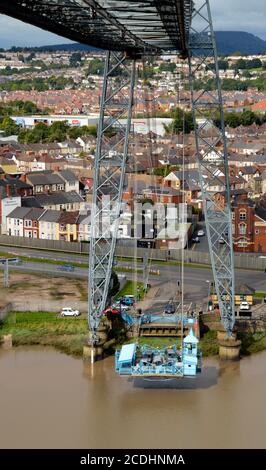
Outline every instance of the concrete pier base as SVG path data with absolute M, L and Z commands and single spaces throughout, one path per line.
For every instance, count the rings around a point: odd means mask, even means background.
M 217 331 L 217 336 L 218 342 L 221 341 L 226 341 L 228 338 L 227 332 L 222 328 L 218 330 Z M 234 329 L 232 333 L 232 337 L 235 341 L 237 338 L 237 331 Z
M 2 348 L 7 350 L 12 348 L 12 334 L 7 334 L 9 335 L 3 335 Z
M 241 341 L 236 339 L 226 339 L 224 340 L 220 340 L 219 343 L 219 355 L 220 359 L 225 360 L 235 361 L 240 359 L 240 355 Z
M 98 344 L 93 346 L 91 345 L 84 345 L 83 348 L 83 359 L 88 360 L 93 363 L 98 360 L 101 360 L 103 357 L 103 343 Z

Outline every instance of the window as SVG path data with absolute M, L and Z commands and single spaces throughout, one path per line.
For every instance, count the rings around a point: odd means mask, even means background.
M 239 225 L 239 232 L 241 235 L 245 235 L 247 230 L 247 228 L 246 224 L 242 223 L 240 224 Z
M 235 220 L 235 212 L 232 212 L 232 220 Z
M 246 239 L 240 239 L 238 242 L 238 247 L 246 248 L 248 244 Z
M 256 229 L 255 232 L 256 236 L 257 235 L 260 233 L 259 229 Z
M 239 219 L 243 221 L 244 220 L 246 220 L 246 211 L 242 210 L 241 210 L 239 214 Z

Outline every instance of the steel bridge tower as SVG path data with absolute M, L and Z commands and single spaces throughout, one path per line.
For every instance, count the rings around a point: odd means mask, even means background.
M 27 0 L 0 1 L 0 12 L 76 41 L 111 51 L 107 52 L 103 83 L 96 153 L 94 164 L 94 181 L 89 266 L 88 320 L 93 343 L 97 338 L 97 331 L 102 314 L 107 302 L 115 250 L 128 150 L 135 80 L 135 66 L 136 58 L 167 53 L 179 54 L 182 60 L 188 59 L 192 109 L 194 118 L 196 148 L 208 240 L 213 274 L 223 325 L 230 338 L 234 324 L 234 275 L 231 220 L 229 175 L 221 90 L 214 33 L 209 0 L 49 0 Z M 196 85 L 197 72 L 204 65 L 212 77 L 212 90 L 204 89 L 198 92 Z M 223 193 L 223 198 L 216 198 L 217 192 Z M 222 237 L 224 244 L 218 243 Z
M 223 104 L 217 57 L 216 44 L 213 27 L 209 0 L 196 1 L 192 10 L 188 46 L 189 76 L 194 123 L 197 158 L 208 242 L 214 280 L 222 322 L 229 337 L 231 337 L 235 321 L 234 288 L 234 262 L 232 233 L 228 155 L 224 124 Z M 207 86 L 197 93 L 195 89 L 197 72 L 203 65 L 210 74 L 214 89 L 210 92 Z M 223 199 L 217 198 L 217 188 L 223 195 Z M 219 243 L 222 238 L 223 244 Z
M 191 93 L 191 99 L 194 121 L 197 157 L 208 241 L 214 280 L 222 321 L 227 334 L 231 336 L 234 324 L 234 275 L 230 199 L 229 176 L 221 90 L 216 47 L 209 1 L 205 0 L 197 7 L 191 3 L 191 19 L 189 31 L 187 56 L 189 65 L 189 78 Z M 133 102 L 135 60 L 129 57 L 126 61 L 126 55 L 107 52 L 106 57 L 96 155 L 94 169 L 94 179 L 92 221 L 95 221 L 91 235 L 90 244 L 88 317 L 93 340 L 97 339 L 97 329 L 108 298 L 117 234 L 128 149 L 128 141 L 131 128 L 131 118 Z M 203 65 L 213 74 L 213 91 L 206 89 L 196 94 L 195 87 L 197 72 Z M 104 213 L 107 207 L 110 214 L 111 232 L 109 225 L 104 228 Z M 224 196 L 224 205 L 217 198 L 217 185 Z M 112 81 L 112 75 L 119 68 L 120 73 L 119 80 Z M 117 131 L 113 137 L 107 136 L 112 128 Z M 106 205 L 104 201 L 106 192 L 111 195 Z M 126 124 L 121 124 L 121 119 L 126 117 Z M 222 237 L 225 244 L 218 243 Z M 218 127 L 214 125 L 218 120 Z

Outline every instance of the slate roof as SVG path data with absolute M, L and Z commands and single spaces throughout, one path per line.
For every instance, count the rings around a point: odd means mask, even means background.
M 60 176 L 65 180 L 69 182 L 77 181 L 77 178 L 75 174 L 70 170 L 61 170 L 59 173 Z
M 9 185 L 14 188 L 19 189 L 31 189 L 32 187 L 31 185 L 19 179 L 15 178 L 6 177 L 5 179 L 0 179 L 0 186 L 7 187 L 5 186 Z
M 266 221 L 266 208 L 260 207 L 256 207 L 255 212 L 256 215 L 262 219 Z
M 22 197 L 21 199 L 21 203 L 23 207 L 32 208 L 40 208 L 42 207 L 40 203 L 37 200 L 35 196 L 29 196 L 27 197 Z
M 28 220 L 32 220 L 33 221 L 38 220 L 45 211 L 45 209 L 36 208 L 32 208 L 23 218 Z
M 83 198 L 76 192 L 75 191 L 71 191 L 69 192 L 57 192 L 49 194 L 37 194 L 35 197 L 36 199 L 42 207 L 46 205 L 47 205 L 54 204 L 52 205 L 64 204 L 79 203 L 84 202 Z
M 32 185 L 44 185 L 59 184 L 63 184 L 66 182 L 58 174 L 54 173 L 46 174 L 48 173 L 30 173 L 27 175 L 27 179 L 31 182 Z
M 61 212 L 60 211 L 52 210 L 48 210 L 50 209 L 46 210 L 40 218 L 39 220 L 41 221 L 48 222 L 55 222 L 59 221 L 61 214 Z
M 18 207 L 14 209 L 7 217 L 11 218 L 22 219 L 31 211 L 31 209 L 27 207 Z

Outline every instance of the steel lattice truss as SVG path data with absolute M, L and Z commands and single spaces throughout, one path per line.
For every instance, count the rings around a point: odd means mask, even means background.
M 106 58 L 100 117 L 98 128 L 97 145 L 94 167 L 93 201 L 91 214 L 92 228 L 90 242 L 88 306 L 89 310 L 89 322 L 93 339 L 95 338 L 100 319 L 105 308 L 109 290 L 120 214 L 125 172 L 131 121 L 131 115 L 133 103 L 133 95 L 135 76 L 135 61 L 127 61 L 126 54 L 118 52 L 108 52 Z M 126 118 L 127 125 L 120 124 L 122 118 Z
M 231 220 L 229 175 L 226 140 L 224 129 L 224 122 L 221 89 L 218 70 L 216 49 L 209 2 L 201 0 L 198 8 L 193 11 L 189 42 L 189 52 L 190 80 L 192 96 L 192 103 L 195 125 L 195 131 L 199 172 L 200 176 L 209 248 L 212 264 L 215 286 L 218 298 L 221 316 L 225 329 L 230 337 L 234 324 L 235 317 L 234 298 L 234 275 Z M 214 84 L 214 91 L 202 90 L 199 94 L 194 92 L 194 85 L 196 78 L 196 73 L 204 64 L 207 71 L 211 71 Z M 221 202 L 217 195 L 218 190 L 224 194 L 225 203 Z M 218 121 L 220 124 L 218 128 L 213 123 Z M 224 244 L 218 243 L 222 237 Z
M 135 59 L 146 54 L 160 54 L 165 51 L 173 51 L 189 58 L 191 91 L 199 169 L 209 245 L 215 284 L 223 323 L 230 336 L 234 325 L 234 276 L 230 200 L 229 178 L 221 92 L 217 61 L 217 56 L 210 10 L 209 0 L 35 0 L 0 0 L 0 12 L 76 41 L 96 47 L 114 51 L 107 55 L 103 87 L 96 156 L 95 159 L 92 219 L 93 223 L 90 247 L 89 282 L 89 321 L 93 338 L 95 338 L 101 316 L 106 304 L 111 276 L 122 194 L 133 100 Z M 194 92 L 195 73 L 203 64 L 213 75 L 214 91 L 203 90 L 199 96 Z M 224 193 L 225 204 L 220 203 L 215 194 L 220 191 Z M 121 117 L 127 117 L 127 126 L 122 126 L 120 122 Z M 103 199 L 107 193 L 111 198 L 111 205 Z M 214 126 L 214 120 L 220 122 L 220 128 Z M 224 240 L 224 245 L 219 244 L 220 238 Z M 110 212 L 109 222 L 105 220 Z
M 141 54 L 157 54 L 165 50 L 172 50 L 179 51 L 185 56 L 187 52 L 187 36 L 190 22 L 191 0 L 96 0 L 0 0 L 0 12 L 76 41 L 100 48 L 111 50 L 126 51 Z

